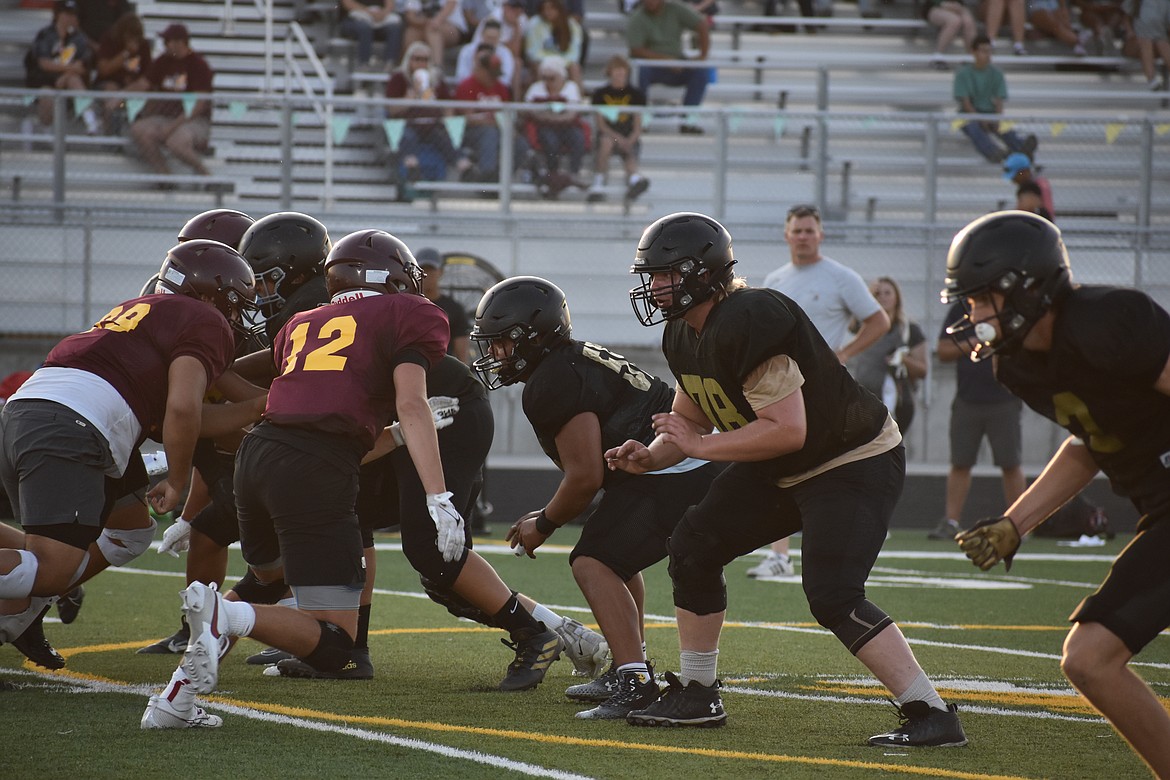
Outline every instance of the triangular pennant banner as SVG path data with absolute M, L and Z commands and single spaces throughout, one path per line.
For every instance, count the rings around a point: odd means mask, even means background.
M 466 124 L 466 117 L 462 116 L 452 116 L 442 118 L 452 145 L 455 149 L 459 149 L 462 145 L 463 138 Z
M 686 122 L 688 125 L 695 126 L 699 124 L 699 116 L 695 113 L 689 113 L 686 118 Z
M 503 112 L 496 112 L 495 117 L 496 123 L 502 131 L 512 120 L 511 116 L 508 115 Z
M 243 118 L 247 111 L 247 104 L 242 101 L 232 101 L 229 103 L 228 112 L 230 117 L 237 120 Z
M 1067 123 L 1061 122 L 1055 122 L 1050 125 L 1050 130 L 1052 137 L 1059 137 L 1067 127 Z
M 1127 126 L 1122 123 L 1108 123 L 1105 129 L 1106 140 L 1108 144 L 1113 144 L 1125 128 Z
M 773 126 L 774 134 L 777 138 L 783 135 L 786 127 L 786 118 L 782 116 L 778 116 L 774 118 Z
M 35 100 L 35 95 L 27 94 L 22 97 L 22 104 L 27 107 L 32 104 Z
M 565 112 L 565 103 L 558 101 L 553 101 L 548 104 L 550 112 L 555 114 Z
M 621 112 L 620 108 L 616 106 L 604 106 L 598 109 L 598 113 L 610 123 L 616 123 Z
M 1160 137 L 1165 135 L 1166 133 L 1170 132 L 1170 124 L 1160 124 L 1155 126 L 1155 131 L 1156 135 Z
M 350 115 L 334 115 L 332 118 L 332 131 L 334 143 L 338 144 L 342 143 L 347 135 L 351 125 L 353 117 Z
M 872 129 L 876 125 L 876 121 L 874 117 L 868 116 L 863 119 L 862 123 L 862 127 L 866 129 Z
M 383 121 L 383 127 L 389 144 L 392 151 L 397 152 L 405 127 L 406 122 L 402 119 L 388 119 Z
M 198 96 L 191 94 L 184 94 L 182 98 L 182 103 L 184 115 L 189 118 L 191 115 L 195 106 L 198 101 Z
M 739 110 L 733 110 L 728 117 L 728 128 L 731 133 L 736 133 L 739 129 L 743 120 L 743 112 Z
M 93 97 L 78 96 L 74 98 L 74 109 L 77 114 L 81 114 L 93 104 Z
M 643 126 L 647 127 L 654 121 L 655 117 L 654 111 L 648 109 L 643 112 Z
M 126 107 L 127 117 L 130 122 L 133 122 L 144 107 L 146 100 L 142 98 L 127 98 L 126 103 Z
M 1012 121 L 1008 120 L 1001 120 L 999 123 L 999 133 L 1006 133 L 1014 127 L 1016 123 Z
M 962 127 L 966 125 L 967 120 L 961 119 L 953 119 L 950 125 L 952 132 L 957 132 L 961 131 Z

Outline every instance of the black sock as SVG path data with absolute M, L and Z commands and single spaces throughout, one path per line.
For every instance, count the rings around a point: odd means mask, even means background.
M 372 604 L 367 604 L 359 607 L 357 630 L 354 645 L 355 649 L 368 649 L 368 636 L 371 610 Z
M 515 593 L 513 593 L 503 607 L 493 617 L 493 623 L 512 634 L 523 629 L 534 629 L 539 631 L 542 624 L 534 618 L 519 602 Z

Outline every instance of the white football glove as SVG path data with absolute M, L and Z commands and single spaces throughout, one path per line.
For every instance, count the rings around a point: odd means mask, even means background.
M 169 527 L 164 532 L 158 553 L 168 553 L 173 557 L 179 557 L 179 553 L 188 551 L 191 531 L 191 523 L 184 518 L 180 517 Z
M 459 402 L 457 398 L 445 396 L 436 396 L 427 399 L 431 410 L 434 424 L 436 431 L 446 428 L 453 423 L 454 416 L 459 412 Z M 394 422 L 389 427 L 396 446 L 405 446 L 405 440 L 401 430 L 400 422 Z
M 445 561 L 450 562 L 458 560 L 465 546 L 464 520 L 451 502 L 453 495 L 450 491 L 438 494 L 428 494 L 426 498 L 427 510 L 437 529 L 437 546 Z

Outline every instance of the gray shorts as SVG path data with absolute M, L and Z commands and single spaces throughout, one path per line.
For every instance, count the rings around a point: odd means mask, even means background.
M 1164 41 L 1168 40 L 1167 30 L 1170 25 L 1170 0 L 1142 0 L 1138 14 L 1133 20 L 1134 33 L 1140 38 L 1155 41 Z
M 30 399 L 13 401 L 0 409 L 0 478 L 9 497 L 16 517 L 27 531 L 57 538 L 61 535 L 43 526 L 57 526 L 66 536 L 60 540 L 77 546 L 77 526 L 84 527 L 83 536 L 91 529 L 94 539 L 100 531 L 106 496 L 106 473 L 114 464 L 106 439 L 94 426 L 68 407 L 49 401 Z
M 970 468 L 975 465 L 982 440 L 986 435 L 992 451 L 994 464 L 1001 469 L 1008 470 L 1020 467 L 1022 458 L 1021 414 L 1022 402 L 1016 399 L 990 404 L 973 404 L 956 398 L 952 405 L 950 421 L 950 464 L 959 468 Z

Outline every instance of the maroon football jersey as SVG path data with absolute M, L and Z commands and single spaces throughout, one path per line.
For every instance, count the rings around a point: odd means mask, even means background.
M 111 384 L 127 402 L 145 431 L 161 430 L 166 408 L 169 366 L 176 357 L 191 356 L 200 361 L 206 370 L 209 385 L 220 376 L 231 363 L 235 352 L 234 338 L 227 320 L 211 305 L 183 295 L 154 294 L 130 300 L 115 307 L 89 330 L 63 339 L 47 356 L 44 366 L 81 369 L 99 376 Z
M 282 329 L 274 341 L 273 352 L 279 376 L 271 383 L 264 418 L 274 423 L 357 437 L 369 450 L 378 433 L 395 415 L 395 399 L 392 372 L 399 363 L 424 361 L 427 369 L 443 358 L 449 338 L 448 322 L 441 309 L 422 296 L 390 293 L 331 304 L 297 314 Z

